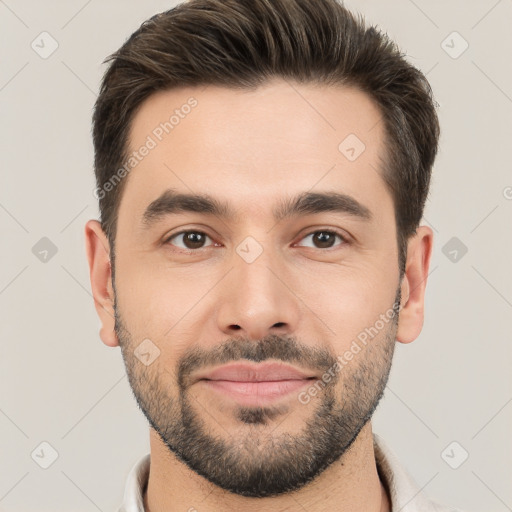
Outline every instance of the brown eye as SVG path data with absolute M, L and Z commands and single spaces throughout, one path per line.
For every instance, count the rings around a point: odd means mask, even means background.
M 313 244 L 313 248 L 323 249 L 327 249 L 333 247 L 338 237 L 343 243 L 337 245 L 342 245 L 347 242 L 344 237 L 340 234 L 334 231 L 326 230 L 319 230 L 309 234 L 301 240 L 305 240 L 311 237 L 311 240 Z
M 184 231 L 173 235 L 167 239 L 166 243 L 170 243 L 182 249 L 188 250 L 192 250 L 199 249 L 203 248 L 206 240 L 209 239 L 211 240 L 209 236 L 204 233 L 200 231 Z M 172 243 L 170 242 L 175 239 L 182 242 L 180 243 Z

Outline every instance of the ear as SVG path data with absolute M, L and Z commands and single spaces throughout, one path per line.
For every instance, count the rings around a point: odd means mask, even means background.
M 114 293 L 112 284 L 112 280 L 110 258 L 110 248 L 108 239 L 101 227 L 101 224 L 95 220 L 90 220 L 86 223 L 85 230 L 85 237 L 87 256 L 89 265 L 91 286 L 93 296 L 96 310 L 101 322 L 100 336 L 103 342 L 108 346 L 114 347 L 120 345 L 114 330 L 115 325 L 114 312 Z
M 401 299 L 402 309 L 400 310 L 398 328 L 396 338 L 400 343 L 409 343 L 415 340 L 419 335 L 423 327 L 424 313 L 424 298 L 433 244 L 433 230 L 427 226 L 419 226 L 415 235 L 411 237 L 408 243 L 406 266 L 405 273 L 402 279 L 401 288 Z

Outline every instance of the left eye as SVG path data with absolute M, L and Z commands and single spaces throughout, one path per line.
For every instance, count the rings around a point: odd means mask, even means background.
M 311 237 L 311 241 L 318 246 L 313 246 L 314 248 L 318 248 L 323 249 L 332 247 L 335 241 L 336 237 L 344 243 L 346 242 L 346 239 L 341 235 L 336 232 L 327 230 L 321 230 L 308 234 L 301 240 L 305 240 Z
M 182 245 L 176 244 L 171 244 L 183 249 L 190 250 L 203 248 L 206 239 L 212 239 L 207 235 L 200 231 L 184 231 L 171 236 L 171 237 L 166 240 L 166 244 L 167 243 L 176 238 L 182 240 Z

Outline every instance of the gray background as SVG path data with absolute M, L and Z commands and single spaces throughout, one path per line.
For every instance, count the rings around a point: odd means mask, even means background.
M 0 511 L 116 511 L 121 501 L 126 477 L 133 464 L 149 450 L 148 427 L 131 394 L 119 350 L 106 347 L 98 337 L 99 324 L 91 296 L 84 244 L 84 223 L 98 214 L 93 192 L 93 152 L 90 134 L 91 112 L 103 71 L 102 60 L 119 46 L 148 16 L 176 5 L 171 1 L 30 1 L 0 0 L 0 76 L 1 156 L 0 221 L 2 240 L 0 275 L 1 344 L 0 371 Z M 511 360 L 512 262 L 512 197 L 511 152 L 512 74 L 510 68 L 512 0 L 449 1 L 369 0 L 346 2 L 389 33 L 417 66 L 427 73 L 440 106 L 442 141 L 424 221 L 436 234 L 426 300 L 426 317 L 423 332 L 412 345 L 398 345 L 388 389 L 374 419 L 374 430 L 384 438 L 419 483 L 432 498 L 470 511 L 512 511 L 511 467 L 512 385 Z M 59 44 L 54 53 L 43 59 L 39 53 L 50 50 L 52 42 L 45 30 Z M 47 441 L 59 456 L 46 470 L 39 466 L 52 462 L 51 448 L 40 443 Z

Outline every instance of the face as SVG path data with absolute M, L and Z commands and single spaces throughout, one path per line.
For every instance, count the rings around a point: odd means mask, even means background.
M 156 93 L 143 104 L 133 120 L 129 149 L 150 148 L 128 175 L 119 210 L 115 252 L 115 328 L 133 392 L 149 422 L 172 453 L 199 474 L 224 489 L 244 496 L 263 497 L 298 489 L 340 459 L 372 415 L 387 382 L 397 331 L 396 303 L 401 299 L 393 200 L 379 172 L 385 145 L 379 111 L 365 94 L 349 88 L 291 84 L 277 80 L 250 92 L 215 87 L 182 89 Z M 173 126 L 164 125 L 175 112 Z

